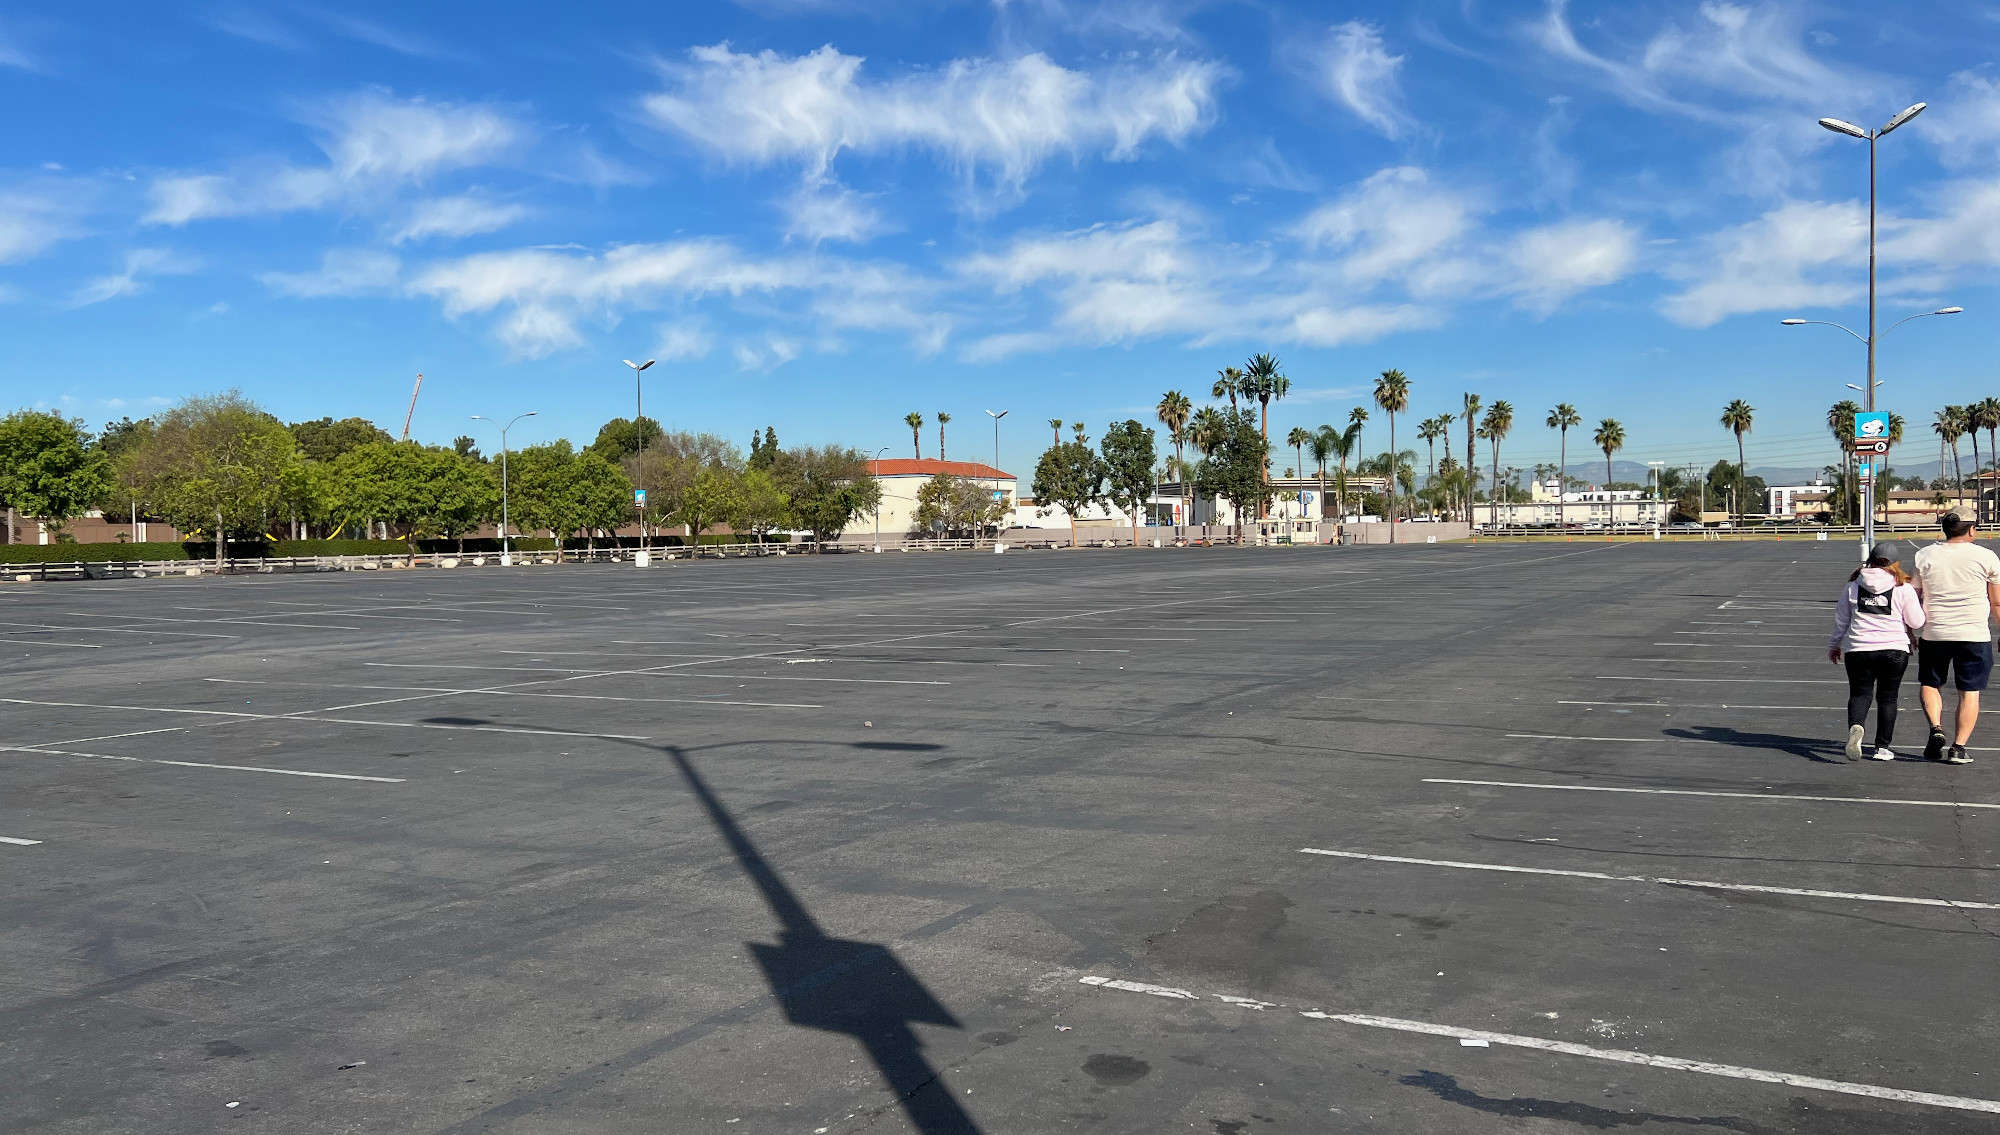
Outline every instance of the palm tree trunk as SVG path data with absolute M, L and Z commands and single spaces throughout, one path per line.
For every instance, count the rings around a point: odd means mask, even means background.
M 1558 484 L 1558 523 L 1560 527 L 1566 524 L 1566 508 L 1563 498 L 1566 491 L 1566 439 L 1567 425 L 1560 430 Z
M 1392 544 L 1396 542 L 1397 474 L 1399 470 L 1398 465 L 1395 428 L 1395 413 L 1391 410 L 1388 414 L 1391 441 L 1387 471 L 1389 494 L 1389 520 L 1391 525 L 1390 540 Z
M 1498 476 L 1498 453 L 1499 439 L 1496 435 L 1492 440 L 1491 452 L 1493 477 L 1489 492 L 1490 514 L 1493 527 L 1498 528 L 1499 481 Z
M 1747 467 L 1744 455 L 1742 434 L 1739 430 L 1736 435 L 1739 448 L 1739 476 L 1738 480 L 1739 486 L 1744 486 L 1747 481 Z M 1742 520 L 1741 502 L 1739 502 L 1738 522 Z

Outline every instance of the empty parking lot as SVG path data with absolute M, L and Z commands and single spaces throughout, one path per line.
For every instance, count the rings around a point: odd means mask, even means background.
M 1851 564 L 1847 544 L 1570 544 L 794 557 L 750 561 L 31 584 L 0 590 L 0 875 L 5 881 L 0 1127 L 33 1132 L 631 1132 L 1437 1132 L 1711 1128 L 1744 1132 L 1990 1132 L 2000 1107 L 2000 791 L 1991 750 L 1970 768 L 1841 760 L 1841 673 L 1823 657 L 1830 598 Z M 1903 741 L 1921 740 L 1913 687 L 1905 687 Z

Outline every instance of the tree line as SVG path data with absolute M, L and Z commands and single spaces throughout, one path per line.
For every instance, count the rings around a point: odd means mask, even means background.
M 384 531 L 415 549 L 418 539 L 458 540 L 501 517 L 503 493 L 514 530 L 547 532 L 558 541 L 607 536 L 637 520 L 645 529 L 686 525 L 691 543 L 719 524 L 760 537 L 779 530 L 809 531 L 816 542 L 831 539 L 880 502 L 880 486 L 861 451 L 840 445 L 780 448 L 773 429 L 753 437 L 748 460 L 733 443 L 709 433 L 666 432 L 653 419 L 613 419 L 581 450 L 566 439 L 532 445 L 490 460 L 469 435 L 446 447 L 399 441 L 362 417 L 285 423 L 234 391 L 188 399 L 151 418 L 119 421 L 92 435 L 77 418 L 24 409 L 0 419 L 0 505 L 40 520 L 63 542 L 72 521 L 94 509 L 168 524 L 192 538 L 258 541 Z M 634 490 L 645 490 L 645 508 L 638 506 Z

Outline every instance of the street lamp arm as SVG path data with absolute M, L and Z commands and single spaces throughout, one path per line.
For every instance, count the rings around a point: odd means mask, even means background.
M 1867 338 L 1840 324 L 1834 322 L 1799 319 L 1789 319 L 1781 321 L 1787 326 L 1807 325 L 1822 325 L 1834 327 L 1848 334 L 1864 344 L 1868 342 Z
M 1878 339 L 1896 327 L 1915 319 L 1933 316 L 1959 313 L 1963 310 L 1956 307 L 1917 313 L 1899 320 L 1878 334 Z

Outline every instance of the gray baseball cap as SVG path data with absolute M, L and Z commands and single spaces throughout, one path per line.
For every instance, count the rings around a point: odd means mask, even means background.
M 1890 562 L 1898 561 L 1903 553 L 1903 547 L 1895 541 L 1880 541 L 1872 546 L 1869 559 Z

